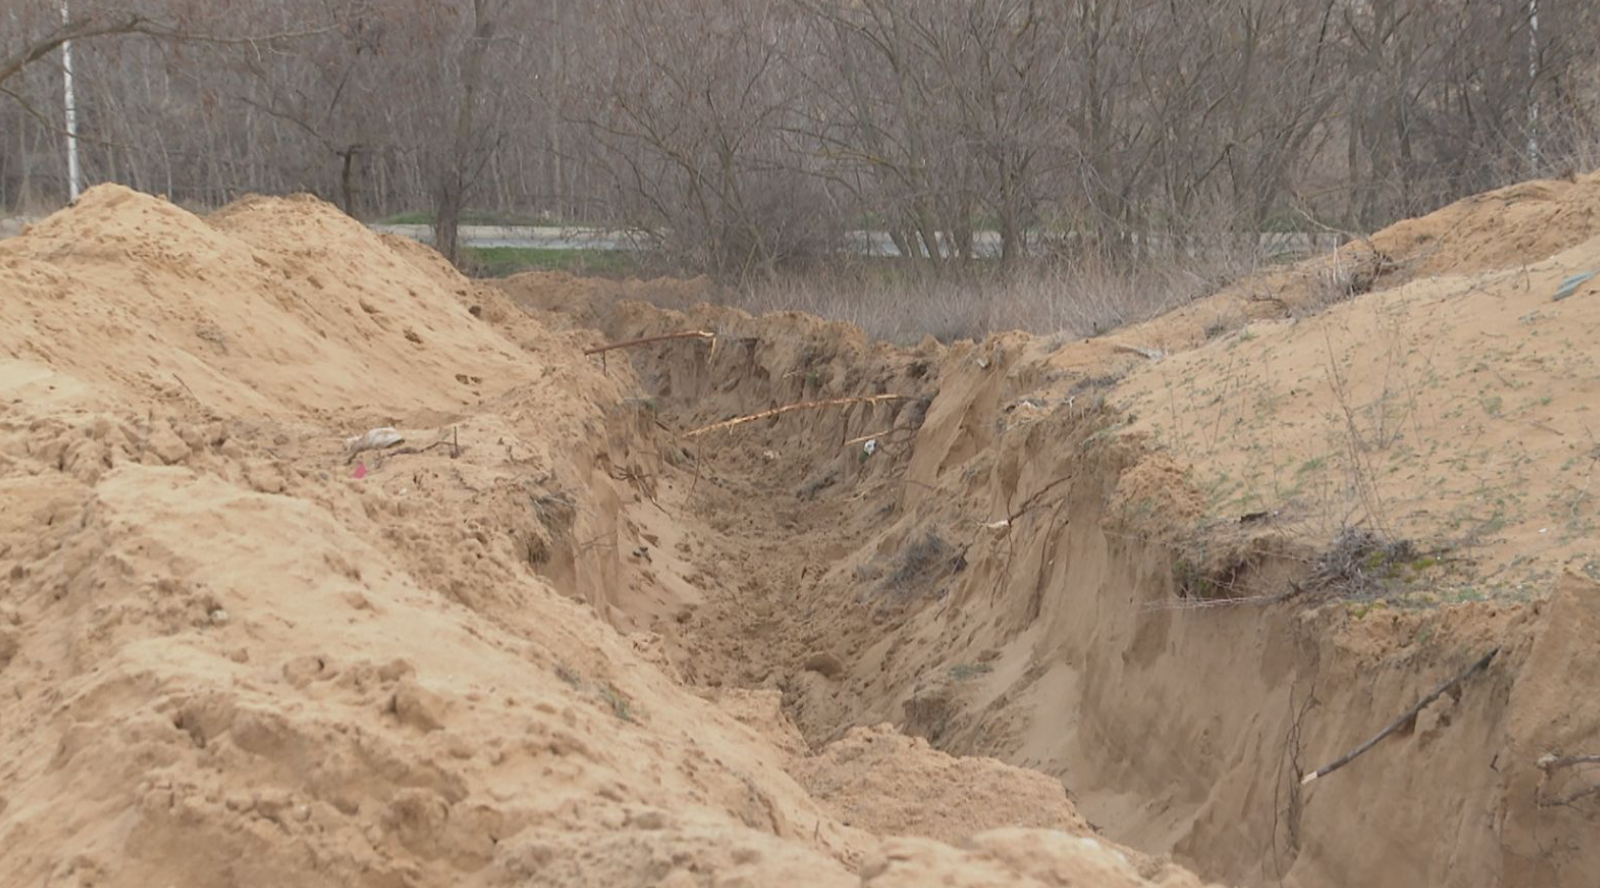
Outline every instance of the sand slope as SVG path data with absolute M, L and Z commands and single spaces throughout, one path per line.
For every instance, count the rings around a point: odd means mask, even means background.
M 627 584 L 624 509 L 643 510 L 668 457 L 628 377 L 581 358 L 573 334 L 555 334 L 457 275 L 426 250 L 379 238 L 315 200 L 247 200 L 207 220 L 109 185 L 0 246 L 0 859 L 0 885 L 917 885 L 1197 884 L 1193 877 L 1092 839 L 1057 781 L 991 761 L 963 763 L 883 729 L 814 755 L 780 711 L 776 691 L 687 686 L 656 634 L 613 629 L 636 592 Z M 401 426 L 412 449 L 346 462 L 342 439 L 383 423 Z M 867 809 L 851 795 L 856 784 L 876 787 Z

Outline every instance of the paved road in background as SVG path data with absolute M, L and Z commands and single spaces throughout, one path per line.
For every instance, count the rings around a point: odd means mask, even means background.
M 633 251 L 645 244 L 639 236 L 628 231 L 547 226 L 500 226 L 470 225 L 461 227 L 462 244 L 479 248 Z M 1268 233 L 1260 237 L 1266 255 L 1299 254 L 1328 251 L 1338 244 L 1337 236 L 1324 234 Z M 887 232 L 853 231 L 844 235 L 845 251 L 855 255 L 886 257 L 897 257 L 900 253 Z M 380 225 L 369 226 L 375 231 L 407 237 L 425 243 L 432 243 L 432 231 L 428 225 Z M 998 232 L 975 233 L 975 250 L 980 257 L 999 257 L 1001 244 Z M 37 218 L 12 217 L 0 219 L 0 238 L 12 236 Z
M 505 248 L 571 250 L 631 250 L 637 248 L 638 240 L 628 232 L 539 226 L 497 226 L 467 225 L 460 228 L 459 236 L 463 245 L 480 248 Z M 372 225 L 373 230 L 407 237 L 426 243 L 432 243 L 432 229 L 426 225 Z
M 460 233 L 462 245 L 481 248 L 511 248 L 565 250 L 636 250 L 645 242 L 631 232 L 593 229 L 529 226 L 462 226 Z M 1338 236 L 1329 234 L 1281 233 L 1262 233 L 1261 244 L 1266 255 L 1303 254 L 1330 250 L 1338 244 Z M 889 257 L 900 256 L 899 250 L 887 232 L 867 231 L 850 231 L 844 237 L 846 251 L 854 255 Z M 998 232 L 984 231 L 974 234 L 974 250 L 979 257 L 995 258 L 1001 254 L 1001 239 Z M 373 225 L 374 230 L 404 236 L 431 244 L 431 227 L 424 225 Z

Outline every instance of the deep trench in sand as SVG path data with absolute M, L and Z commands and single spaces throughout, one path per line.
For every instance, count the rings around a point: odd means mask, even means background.
M 1457 666 L 1458 648 L 1484 633 L 1470 615 L 1440 613 L 1427 632 L 1462 644 L 1394 651 L 1349 637 L 1341 612 L 1287 603 L 1265 607 L 1173 610 L 1173 539 L 1127 523 L 1114 506 L 1151 454 L 1105 434 L 1118 418 L 1106 408 L 1038 410 L 1027 394 L 1055 381 L 1027 360 L 1034 343 L 1023 337 L 909 350 L 867 343 L 851 328 L 797 315 L 758 318 L 706 308 L 689 317 L 636 305 L 617 308 L 597 326 L 612 340 L 690 329 L 717 329 L 718 349 L 672 341 L 631 351 L 641 402 L 653 415 L 633 449 L 649 451 L 657 471 L 624 520 L 638 547 L 625 554 L 609 616 L 621 626 L 658 632 L 678 673 L 695 685 L 779 689 L 786 712 L 815 750 L 855 726 L 888 722 L 953 754 L 990 756 L 1058 778 L 1089 820 L 1113 839 L 1231 884 L 1450 884 L 1476 872 L 1536 873 L 1549 864 L 1527 823 L 1537 816 L 1510 792 L 1527 778 L 1496 769 L 1504 757 L 1526 746 L 1513 669 L 1497 670 L 1355 767 L 1309 790 L 1299 776 L 1355 745 Z M 798 412 L 696 437 L 691 430 L 781 404 L 886 393 L 904 400 Z M 1253 589 L 1279 590 L 1305 570 L 1303 556 L 1267 547 L 1235 579 Z M 1521 647 L 1501 662 L 1524 660 L 1533 642 L 1513 631 Z M 1493 842 L 1439 842 L 1442 836 L 1476 834 Z
M 1322 590 L 1285 600 L 1328 544 L 1208 506 L 1196 473 L 1254 458 L 1200 394 L 1233 374 L 1234 356 L 1286 384 L 1276 417 L 1299 422 L 1290 461 L 1342 419 L 1306 391 L 1307 335 L 1358 370 L 1407 343 L 1392 308 L 1464 363 L 1435 423 L 1410 432 L 1445 451 L 1486 376 L 1534 377 L 1557 392 L 1538 416 L 1579 429 L 1596 359 L 1577 339 L 1551 350 L 1544 333 L 1600 325 L 1600 302 L 1582 293 L 1552 309 L 1549 292 L 1596 257 L 1589 202 L 1556 201 L 1564 185 L 1544 183 L 1459 207 L 1421 227 L 1472 236 L 1439 255 L 1475 274 L 1398 285 L 1290 319 L 1276 315 L 1315 297 L 1326 266 L 1313 263 L 1109 337 L 1070 342 L 1017 335 L 897 349 L 818 318 L 569 299 L 578 279 L 539 275 L 495 285 L 469 281 L 424 246 L 382 238 L 315 199 L 250 198 L 203 219 L 161 200 L 105 185 L 0 248 L 2 384 L 0 572 L 0 885 L 456 885 L 959 884 L 1108 884 L 1073 867 L 1122 868 L 1122 884 L 1188 884 L 1189 875 L 1135 852 L 1162 855 L 1233 886 L 1600 884 L 1593 769 L 1600 706 L 1581 690 L 1600 684 L 1600 585 L 1580 572 L 1551 576 L 1535 599 L 1379 605 Z M 1560 486 L 1527 466 L 1583 466 L 1582 436 L 1550 427 L 1505 479 L 1532 502 Z M 1157 433 L 1151 394 L 1183 367 L 1195 374 L 1189 426 L 1208 429 L 1214 453 Z M 1489 650 L 1496 656 L 1346 768 L 1306 786 L 1301 777 L 1353 749 Z M 349 452 L 349 435 L 394 425 L 411 444 L 382 454 Z M 844 402 L 696 435 L 705 425 L 800 401 Z M 1550 532 L 1550 548 L 1500 547 L 1557 566 L 1590 537 Z M 1525 409 L 1480 421 L 1501 452 L 1525 434 Z M 1270 314 L 1233 336 L 1211 337 L 1213 310 Z M 685 331 L 714 333 L 594 356 L 594 345 Z M 621 290 L 697 287 L 696 283 L 614 282 Z M 1536 538 L 1548 512 L 1533 510 L 1517 526 Z M 1444 299 L 1473 323 L 1438 324 Z M 1475 351 L 1516 331 L 1518 351 Z M 1161 362 L 1126 342 L 1171 345 Z M 1374 241 L 1416 243 L 1411 225 Z

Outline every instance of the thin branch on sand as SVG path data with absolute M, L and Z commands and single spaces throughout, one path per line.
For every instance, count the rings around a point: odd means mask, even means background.
M 1500 649 L 1496 647 L 1480 658 L 1467 668 L 1441 685 L 1422 699 L 1377 735 L 1332 763 L 1307 774 L 1301 781 L 1301 785 L 1306 785 L 1343 767 L 1413 720 L 1421 711 L 1438 698 L 1476 673 L 1487 668 Z
M 585 355 L 601 354 L 613 350 L 639 346 L 677 339 L 694 338 L 714 342 L 718 336 L 714 332 L 698 330 L 663 334 L 612 343 L 583 350 Z
M 827 407 L 909 400 L 913 396 L 890 394 L 832 399 L 822 401 L 804 402 L 786 405 L 746 416 L 742 416 L 705 426 L 686 433 L 684 437 L 695 437 L 711 432 L 729 429 L 748 423 L 796 411 L 826 408 Z

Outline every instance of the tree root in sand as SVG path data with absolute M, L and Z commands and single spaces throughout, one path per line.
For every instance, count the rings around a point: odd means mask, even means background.
M 1487 668 L 1500 649 L 1496 647 L 1484 655 L 1467 668 L 1435 689 L 1375 736 L 1332 763 L 1309 773 L 1301 779 L 1301 785 L 1306 785 L 1341 768 L 1371 749 L 1388 736 L 1414 720 L 1419 713 L 1435 700 L 1479 671 Z
M 602 362 L 602 369 L 606 368 L 606 354 L 613 350 L 635 347 L 673 340 L 693 338 L 709 342 L 711 346 L 711 357 L 714 358 L 718 340 L 717 334 L 711 331 L 699 330 L 692 330 L 655 335 L 612 343 L 585 349 L 583 354 L 587 356 L 600 355 Z
M 1587 765 L 1600 765 L 1600 755 L 1579 755 L 1560 757 L 1553 755 L 1545 755 L 1538 760 L 1537 765 L 1543 773 L 1537 795 L 1539 806 L 1544 808 L 1570 806 L 1574 803 L 1587 797 L 1600 795 L 1600 784 L 1591 785 L 1555 798 L 1548 798 L 1546 790 L 1554 772 L 1562 769 Z

